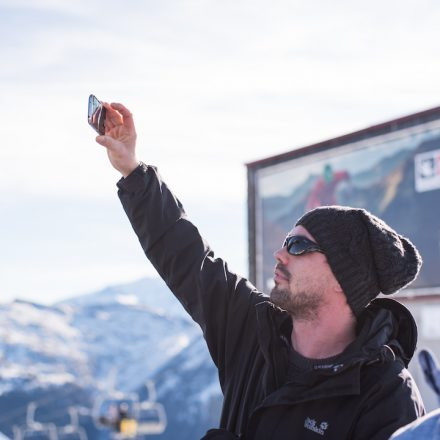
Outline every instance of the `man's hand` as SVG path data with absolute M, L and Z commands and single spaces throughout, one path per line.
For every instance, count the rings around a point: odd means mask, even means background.
M 124 106 L 118 103 L 102 103 L 106 110 L 105 135 L 97 136 L 95 141 L 107 148 L 107 153 L 112 166 L 120 172 L 125 178 L 140 164 L 136 157 L 135 147 L 136 145 L 136 133 L 132 115 L 130 111 Z

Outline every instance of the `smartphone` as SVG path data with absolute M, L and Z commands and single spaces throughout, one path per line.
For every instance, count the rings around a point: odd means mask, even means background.
M 105 130 L 106 108 L 102 104 L 95 96 L 91 94 L 88 101 L 88 122 L 91 127 L 97 132 L 101 135 L 105 135 Z

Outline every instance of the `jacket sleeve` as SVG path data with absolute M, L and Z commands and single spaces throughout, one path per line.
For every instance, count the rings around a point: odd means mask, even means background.
M 180 202 L 168 188 L 154 167 L 142 164 L 128 176 L 118 182 L 118 194 L 126 213 L 146 255 L 171 290 L 191 316 L 201 327 L 211 355 L 220 372 L 220 381 L 223 385 L 222 375 L 228 364 L 233 358 L 245 333 L 255 331 L 254 313 L 250 313 L 256 303 L 265 299 L 247 280 L 230 271 L 224 261 L 216 257 L 197 229 L 188 219 Z
M 376 385 L 372 388 L 366 401 L 361 415 L 355 425 L 355 431 L 351 438 L 358 440 L 388 440 L 393 433 L 400 428 L 412 422 L 425 414 L 423 403 L 418 389 L 412 377 L 406 369 L 403 368 L 393 376 L 385 374 L 377 377 Z

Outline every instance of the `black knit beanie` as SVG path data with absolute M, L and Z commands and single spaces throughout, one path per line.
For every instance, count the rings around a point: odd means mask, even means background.
M 416 278 L 422 263 L 422 258 L 413 244 L 406 238 L 398 234 L 384 222 L 364 209 L 339 206 L 323 206 L 310 211 L 305 214 L 297 221 L 296 225 L 301 225 L 307 229 L 324 251 L 330 266 L 335 276 L 347 297 L 347 302 L 357 317 L 369 303 L 373 299 L 380 293 L 391 294 L 406 286 Z

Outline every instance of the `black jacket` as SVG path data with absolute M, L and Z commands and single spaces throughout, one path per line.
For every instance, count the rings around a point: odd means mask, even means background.
M 275 306 L 245 279 L 230 271 L 226 263 L 215 256 L 194 225 L 187 219 L 181 204 L 162 181 L 155 168 L 141 164 L 129 177 L 118 182 L 119 196 L 130 221 L 148 258 L 191 316 L 201 327 L 213 360 L 217 366 L 224 399 L 220 427 L 247 440 L 292 439 L 327 439 L 385 440 L 398 428 L 412 421 L 424 413 L 423 405 L 414 381 L 406 368 L 415 348 L 416 338 L 416 327 L 410 312 L 394 300 L 382 299 L 373 301 L 359 320 L 357 339 L 340 355 L 329 363 L 322 363 L 287 379 L 291 349 L 290 342 L 291 321 L 288 314 Z

